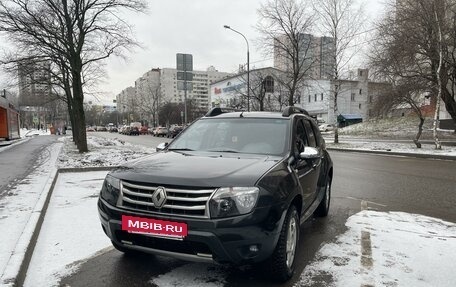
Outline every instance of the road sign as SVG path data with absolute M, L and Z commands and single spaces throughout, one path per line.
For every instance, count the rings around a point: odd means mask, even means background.
M 177 55 L 176 53 L 177 70 L 180 71 L 193 71 L 193 58 L 191 54 L 184 54 L 178 53 Z
M 177 89 L 179 90 L 183 90 L 192 91 L 193 89 L 193 83 L 189 82 L 178 81 L 177 84 Z
M 177 80 L 182 81 L 193 81 L 193 73 L 189 72 L 179 71 L 177 73 Z

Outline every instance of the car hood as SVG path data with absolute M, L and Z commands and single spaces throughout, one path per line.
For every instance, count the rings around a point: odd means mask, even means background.
M 257 181 L 270 169 L 278 163 L 282 158 L 278 156 L 272 156 L 244 154 L 237 154 L 206 152 L 183 152 L 163 151 L 129 163 L 111 172 L 111 175 L 126 181 L 147 183 L 165 185 L 171 185 L 205 187 L 238 186 L 254 186 Z

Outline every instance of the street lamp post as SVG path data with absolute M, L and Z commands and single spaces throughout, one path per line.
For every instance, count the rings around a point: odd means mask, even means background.
M 243 34 L 227 25 L 224 25 L 224 28 L 231 30 L 236 33 L 240 35 L 245 39 L 247 46 L 247 110 L 250 111 L 250 90 L 249 71 L 249 44 L 247 39 Z

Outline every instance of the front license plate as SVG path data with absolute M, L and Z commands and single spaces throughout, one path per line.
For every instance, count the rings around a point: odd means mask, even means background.
M 146 218 L 122 215 L 122 230 L 128 232 L 149 234 L 167 237 L 178 238 L 182 238 L 186 237 L 188 233 L 187 224 L 183 223 L 168 221 Z

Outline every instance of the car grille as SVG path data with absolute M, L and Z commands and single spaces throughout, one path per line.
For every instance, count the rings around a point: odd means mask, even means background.
M 152 195 L 159 186 L 133 183 L 122 181 L 121 185 L 121 189 L 118 206 L 126 209 L 143 211 L 163 215 L 173 215 L 187 217 L 209 218 L 208 203 L 209 199 L 215 191 L 215 189 L 183 188 L 184 187 L 166 186 L 160 186 L 165 188 L 166 192 L 166 200 L 161 208 L 156 207 L 152 199 Z

